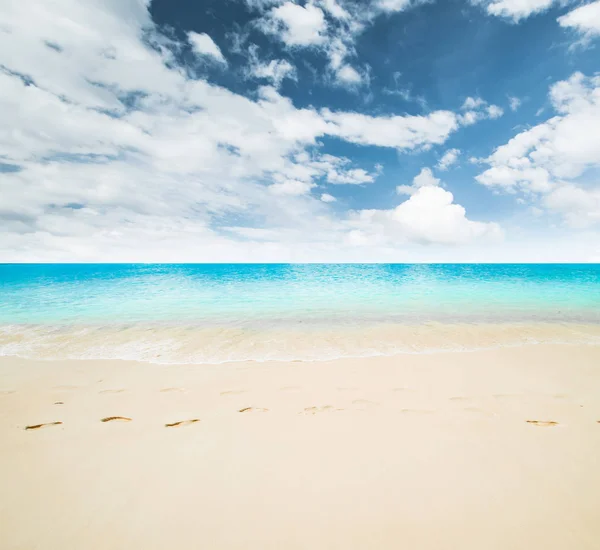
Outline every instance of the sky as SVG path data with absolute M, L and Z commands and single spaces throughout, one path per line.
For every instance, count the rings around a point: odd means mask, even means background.
M 0 262 L 600 262 L 600 0 L 28 0 L 0 0 Z

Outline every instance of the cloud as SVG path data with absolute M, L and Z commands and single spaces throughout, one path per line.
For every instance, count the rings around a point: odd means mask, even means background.
M 487 107 L 487 113 L 489 118 L 491 119 L 495 119 L 499 118 L 503 116 L 504 112 L 502 108 L 496 105 L 491 105 Z
M 308 194 L 312 188 L 316 186 L 316 184 L 310 182 L 295 180 L 287 180 L 280 183 L 276 183 L 269 186 L 269 190 L 276 195 L 284 195 L 299 196 Z
M 412 185 L 400 185 L 395 188 L 398 195 L 414 195 L 420 188 L 427 187 L 438 187 L 442 181 L 434 176 L 430 168 L 423 168 L 419 174 L 413 179 Z
M 204 32 L 200 34 L 192 31 L 189 31 L 187 35 L 193 51 L 196 55 L 204 57 L 209 57 L 220 63 L 227 65 L 227 62 L 220 49 L 210 36 Z
M 355 69 L 349 65 L 342 65 L 336 72 L 336 76 L 339 81 L 352 85 L 362 83 L 363 79 L 362 75 Z
M 460 109 L 464 112 L 459 117 L 460 123 L 465 126 L 469 126 L 474 124 L 479 121 L 486 119 L 496 119 L 504 115 L 503 109 L 496 105 L 489 105 L 486 101 L 479 97 L 467 97 Z
M 500 192 L 521 193 L 535 197 L 542 196 L 541 202 L 546 208 L 562 214 L 570 225 L 576 225 L 573 220 L 579 216 L 584 223 L 596 223 L 598 184 L 593 173 L 600 168 L 600 136 L 596 130 L 600 125 L 600 76 L 588 77 L 576 71 L 568 80 L 558 82 L 551 86 L 548 96 L 557 114 L 544 122 L 518 134 L 505 144 L 497 148 L 485 161 L 490 167 L 475 178 L 480 183 Z
M 514 22 L 518 22 L 533 15 L 541 13 L 551 8 L 552 6 L 566 3 L 572 0 L 471 0 L 471 3 L 485 6 L 487 13 L 491 15 L 512 19 Z
M 326 109 L 322 113 L 324 120 L 330 124 L 328 134 L 357 144 L 378 146 L 409 150 L 445 142 L 449 135 L 458 128 L 457 116 L 452 111 L 435 111 L 426 116 L 383 116 L 375 117 L 357 113 L 341 112 L 332 112 Z
M 390 13 L 398 12 L 403 11 L 411 7 L 421 4 L 425 3 L 430 0 L 378 0 L 375 5 L 377 9 L 383 12 Z
M 327 203 L 337 202 L 336 201 L 337 199 L 333 196 L 327 193 L 323 193 L 321 196 L 321 201 Z
M 361 237 L 365 244 L 379 243 L 388 241 L 395 242 L 414 242 L 422 244 L 436 244 L 453 245 L 464 244 L 481 239 L 501 240 L 504 233 L 498 224 L 472 221 L 467 218 L 465 209 L 460 205 L 455 203 L 452 193 L 440 187 L 440 180 L 434 177 L 430 169 L 424 168 L 414 180 L 412 186 L 398 186 L 399 194 L 408 194 L 409 198 L 391 210 L 362 210 L 355 213 L 352 225 L 358 233 L 353 236 L 355 241 Z
M 45 0 L 33 0 L 8 4 L 0 32 L 0 107 L 3 117 L 0 132 L 1 161 L 19 168 L 0 177 L 0 222 L 4 230 L 0 238 L 0 257 L 5 261 L 107 261 L 175 261 L 280 260 L 294 257 L 295 250 L 327 261 L 355 229 L 344 213 L 334 213 L 321 191 L 331 177 L 338 183 L 367 183 L 380 172 L 354 166 L 348 159 L 327 154 L 320 139 L 328 137 L 360 145 L 391 148 L 400 151 L 420 150 L 442 143 L 460 126 L 455 112 L 437 111 L 422 116 L 372 115 L 296 106 L 274 87 L 293 74 L 283 60 L 256 63 L 257 77 L 274 83 L 244 96 L 190 75 L 178 55 L 187 45 L 163 35 L 150 18 L 147 1 L 113 0 L 101 4 L 68 0 L 56 0 L 50 8 Z
M 258 47 L 253 45 L 249 49 L 249 64 L 245 72 L 246 77 L 266 80 L 272 83 L 276 88 L 280 87 L 282 83 L 286 78 L 297 82 L 297 72 L 295 67 L 288 61 L 284 59 L 273 59 L 267 62 L 260 61 L 258 55 Z
M 447 150 L 440 160 L 437 165 L 438 169 L 444 171 L 448 169 L 448 168 L 456 163 L 461 153 L 459 149 L 454 148 Z
M 351 18 L 350 13 L 341 5 L 335 0 L 321 0 L 318 4 L 321 8 L 331 16 L 336 19 L 341 20 L 347 20 Z
M 340 2 L 336 0 L 315 0 L 307 2 L 304 6 L 293 2 L 246 0 L 247 5 L 260 11 L 261 15 L 254 25 L 264 32 L 275 37 L 291 48 L 310 47 L 314 51 L 321 52 L 328 58 L 328 73 L 326 82 L 353 90 L 370 83 L 369 66 L 357 67 L 352 59 L 356 57 L 355 43 L 358 37 L 382 14 L 402 11 L 424 3 L 430 0 L 378 0 L 370 3 L 354 2 Z
M 522 101 L 517 97 L 513 96 L 509 97 L 509 103 L 511 111 L 515 112 L 521 105 Z
M 551 211 L 556 212 L 562 215 L 568 225 L 574 228 L 586 228 L 600 223 L 600 185 L 590 189 L 580 187 L 570 184 L 566 184 L 556 188 L 543 198 L 542 203 L 544 207 Z
M 340 171 L 336 169 L 331 169 L 327 175 L 327 182 L 334 184 L 344 184 L 357 185 L 367 183 L 374 183 L 377 174 L 372 174 L 363 169 L 352 169 L 344 171 Z
M 482 99 L 478 97 L 477 98 L 471 97 L 467 97 L 461 108 L 463 110 L 473 110 L 477 109 L 486 105 L 486 102 Z
M 288 1 L 283 4 L 272 8 L 263 19 L 259 21 L 259 26 L 264 32 L 278 36 L 287 46 L 312 46 L 324 43 L 327 25 L 323 11 L 311 2 L 303 6 Z
M 565 15 L 558 18 L 559 26 L 574 29 L 586 38 L 591 38 L 600 35 L 600 0 L 583 5 L 576 8 Z

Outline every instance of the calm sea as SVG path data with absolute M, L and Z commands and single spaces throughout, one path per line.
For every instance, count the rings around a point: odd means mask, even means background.
M 596 342 L 596 327 L 600 325 L 600 265 L 449 265 L 304 265 L 209 264 L 179 265 L 35 264 L 21 265 L 0 265 L 0 354 L 50 358 L 115 358 L 175 362 L 218 362 L 230 360 L 311 359 L 469 348 L 560 340 L 566 338 Z

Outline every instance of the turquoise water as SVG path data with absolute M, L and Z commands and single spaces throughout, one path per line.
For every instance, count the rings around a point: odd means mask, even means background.
M 195 354 L 211 348 L 210 358 L 216 359 L 220 349 L 227 357 L 255 358 L 247 348 L 260 349 L 263 355 L 270 346 L 290 349 L 294 334 L 281 331 L 296 331 L 312 337 L 330 330 L 329 346 L 345 330 L 353 330 L 352 337 L 385 325 L 387 346 L 390 326 L 419 326 L 425 323 L 567 323 L 600 324 L 600 265 L 234 265 L 58 265 L 36 264 L 32 265 L 0 265 L 0 354 L 22 354 L 26 349 L 31 355 L 41 346 L 48 355 L 55 348 L 97 351 L 88 356 L 124 357 L 124 346 L 134 358 L 136 350 L 152 348 L 156 356 L 162 343 L 171 349 L 192 348 Z M 378 351 L 379 337 L 363 343 L 371 352 Z M 81 349 L 82 339 L 90 345 Z

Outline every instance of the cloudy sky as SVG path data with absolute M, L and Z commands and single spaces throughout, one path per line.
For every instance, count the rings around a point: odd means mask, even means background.
M 81 0 L 0 0 L 0 261 L 270 261 L 293 262 L 316 261 L 600 261 L 600 0 Z

